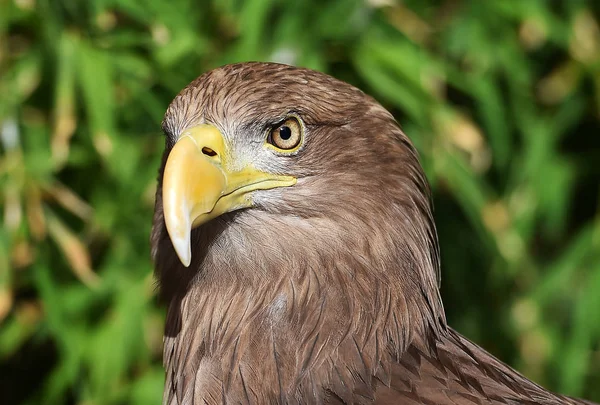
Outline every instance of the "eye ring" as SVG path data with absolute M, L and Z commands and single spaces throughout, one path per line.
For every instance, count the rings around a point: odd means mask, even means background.
M 303 128 L 297 117 L 290 117 L 270 129 L 267 138 L 267 143 L 274 147 L 277 151 L 291 152 L 297 150 L 301 144 L 303 139 Z

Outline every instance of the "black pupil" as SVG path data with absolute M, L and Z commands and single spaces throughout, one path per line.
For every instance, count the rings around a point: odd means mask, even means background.
M 292 135 L 292 133 L 291 129 L 287 126 L 281 126 L 279 130 L 279 135 L 281 139 L 285 141 L 290 139 Z

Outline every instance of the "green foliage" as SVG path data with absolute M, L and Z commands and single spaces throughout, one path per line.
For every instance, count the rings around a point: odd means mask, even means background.
M 535 380 L 557 391 L 600 400 L 600 35 L 597 0 L 499 0 L 311 1 L 255 0 L 196 1 L 122 0 L 56 1 L 50 0 L 0 0 L 0 204 L 2 211 L 0 243 L 0 403 L 160 404 L 162 388 L 161 342 L 164 311 L 156 303 L 148 243 L 157 170 L 163 146 L 159 123 L 170 100 L 190 81 L 208 69 L 233 61 L 272 60 L 315 68 L 352 83 L 374 96 L 393 112 L 418 147 L 433 188 L 443 259 L 443 294 L 450 324 Z

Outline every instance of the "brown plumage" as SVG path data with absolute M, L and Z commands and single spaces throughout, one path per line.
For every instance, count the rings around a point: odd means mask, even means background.
M 318 72 L 278 64 L 246 63 L 226 66 L 204 74 L 184 89 L 169 106 L 162 125 L 168 139 L 159 178 L 152 237 L 152 252 L 162 296 L 168 303 L 164 353 L 166 372 L 164 404 L 373 404 L 575 404 L 584 402 L 553 394 L 517 373 L 448 327 L 439 293 L 439 252 L 428 187 L 417 153 L 390 113 L 356 88 Z M 163 172 L 169 154 L 184 129 L 210 123 L 220 130 L 234 155 L 243 157 L 261 170 L 296 177 L 296 185 L 252 192 L 252 207 L 225 213 L 191 231 L 191 263 L 188 269 L 179 261 L 165 225 L 162 194 Z M 262 146 L 266 132 L 292 115 L 303 121 L 304 139 L 299 151 L 289 154 L 272 153 Z

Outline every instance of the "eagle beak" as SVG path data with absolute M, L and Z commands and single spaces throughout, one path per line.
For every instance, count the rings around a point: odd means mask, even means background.
M 295 185 L 297 178 L 261 172 L 249 165 L 236 170 L 228 169 L 237 166 L 230 155 L 224 138 L 218 129 L 211 125 L 200 125 L 184 131 L 168 156 L 163 176 L 163 186 L 162 193 L 164 217 L 167 230 L 178 257 L 187 268 L 191 263 L 191 244 L 190 237 L 192 229 L 224 213 L 252 206 L 251 191 L 262 190 Z

